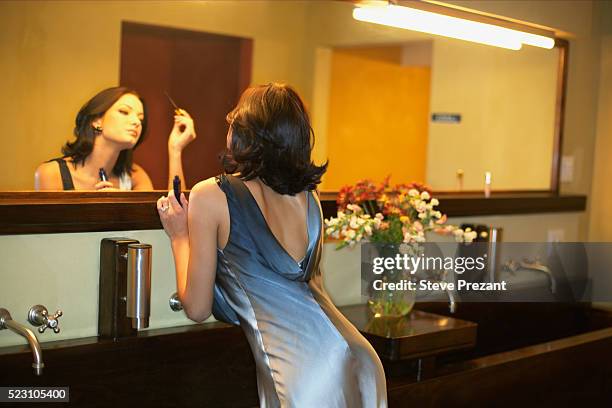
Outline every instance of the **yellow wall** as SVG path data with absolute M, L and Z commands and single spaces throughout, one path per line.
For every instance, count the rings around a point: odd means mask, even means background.
M 540 189 L 545 190 L 550 188 L 555 116 L 558 54 L 557 49 L 545 50 L 526 46 L 518 52 L 484 45 L 473 44 L 463 41 L 439 38 L 433 42 L 431 112 L 448 112 L 462 114 L 462 120 L 460 124 L 430 123 L 428 152 L 427 183 L 435 190 L 453 190 L 457 188 L 456 171 L 459 167 L 464 170 L 464 190 L 482 190 L 484 185 L 484 172 L 492 172 L 492 189 Z
M 351 183 L 363 178 L 369 178 L 378 181 L 391 174 L 395 182 L 424 180 L 425 176 L 429 103 L 430 71 L 428 67 L 409 67 L 400 65 L 401 47 L 379 47 L 372 48 L 334 50 L 332 56 L 327 137 L 327 152 L 330 159 L 329 169 L 323 180 L 321 190 L 337 190 L 343 185 Z
M 570 41 L 570 50 L 563 143 L 563 155 L 572 156 L 575 162 L 573 181 L 561 184 L 561 191 L 567 193 L 591 194 L 594 166 L 594 150 L 596 135 L 598 93 L 601 92 L 597 82 L 600 74 L 600 60 L 601 28 L 604 24 L 598 22 L 600 15 L 598 8 L 606 2 L 594 1 L 536 0 L 519 2 L 511 0 L 487 1 L 471 0 L 467 1 L 449 0 L 449 2 L 462 6 L 558 28 L 573 33 L 574 37 Z M 583 215 L 581 223 L 581 236 L 584 240 L 588 235 L 589 217 L 588 212 Z
M 612 94 L 609 90 L 612 90 L 612 2 L 604 3 L 601 15 L 602 27 L 605 31 L 601 39 L 599 87 L 600 91 L 598 100 L 595 155 L 593 187 L 590 203 L 591 212 L 589 238 L 592 241 L 612 241 L 612 190 L 611 186 L 612 174 L 612 133 Z

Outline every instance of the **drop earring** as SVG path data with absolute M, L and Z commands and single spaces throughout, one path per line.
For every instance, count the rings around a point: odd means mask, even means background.
M 94 129 L 97 133 L 101 133 L 103 129 L 102 128 L 102 127 L 98 125 L 99 126 L 95 126 L 93 127 Z

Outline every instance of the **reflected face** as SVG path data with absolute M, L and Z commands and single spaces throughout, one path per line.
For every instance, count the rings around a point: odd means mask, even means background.
M 101 136 L 110 142 L 116 143 L 120 145 L 122 150 L 134 147 L 140 137 L 142 130 L 142 122 L 144 119 L 144 110 L 143 105 L 139 98 L 132 94 L 125 94 L 118 99 L 105 113 L 102 117 L 91 124 L 95 127 L 99 125 L 102 129 Z

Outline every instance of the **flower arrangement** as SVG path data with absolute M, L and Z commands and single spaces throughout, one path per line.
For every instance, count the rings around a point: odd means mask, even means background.
M 446 235 L 453 234 L 457 242 L 472 242 L 476 237 L 476 232 L 469 229 L 464 230 L 456 226 L 445 224 L 448 217 L 434 208 L 440 204 L 437 199 L 432 197 L 431 189 L 421 183 L 397 184 L 391 189 L 388 176 L 378 185 L 367 179 L 358 181 L 355 185 L 348 185 L 341 188 L 337 199 L 338 209 L 337 216 L 325 220 L 325 236 L 340 240 L 336 250 L 364 241 L 376 243 L 399 244 L 421 243 L 426 241 L 425 233 L 431 231 Z

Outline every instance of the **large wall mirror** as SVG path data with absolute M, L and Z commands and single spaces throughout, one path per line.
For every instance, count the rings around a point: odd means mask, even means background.
M 5 119 L 0 122 L 0 133 L 4 154 L 0 164 L 0 191 L 33 190 L 33 172 L 41 162 L 60 156 L 60 147 L 71 138 L 75 115 L 83 103 L 99 90 L 125 82 L 146 79 L 152 107 L 149 113 L 154 133 L 135 156 L 149 174 L 156 174 L 154 188 L 165 189 L 166 138 L 172 124 L 172 114 L 163 92 L 168 90 L 176 101 L 195 115 L 199 142 L 188 147 L 185 154 L 187 186 L 220 170 L 215 160 L 226 139 L 225 115 L 246 85 L 282 80 L 294 86 L 306 101 L 312 117 L 316 138 L 314 158 L 319 163 L 329 158 L 330 166 L 321 188 L 330 192 L 364 177 L 379 180 L 390 174 L 393 182 L 423 181 L 436 190 L 482 190 L 484 173 L 491 172 L 494 190 L 556 190 L 560 128 L 563 64 L 566 48 L 541 49 L 525 46 L 517 52 L 356 21 L 352 17 L 353 3 L 341 1 L 214 1 L 182 2 L 115 1 L 111 2 L 7 1 L 0 3 L 1 48 L 0 79 L 4 97 L 0 103 Z M 138 45 L 126 49 L 126 34 L 138 32 L 138 26 L 159 27 L 160 37 L 169 30 L 188 41 L 195 41 L 189 33 L 200 32 L 218 39 L 238 39 L 236 59 L 220 57 L 218 52 L 194 52 L 187 46 L 165 61 L 167 77 L 146 74 L 162 65 L 163 45 L 151 51 Z M 125 72 L 126 61 L 147 57 L 158 56 L 157 62 L 141 64 L 142 75 L 137 71 Z M 203 73 L 208 60 L 234 67 L 229 81 L 212 68 Z M 187 56 L 200 56 L 200 63 Z

